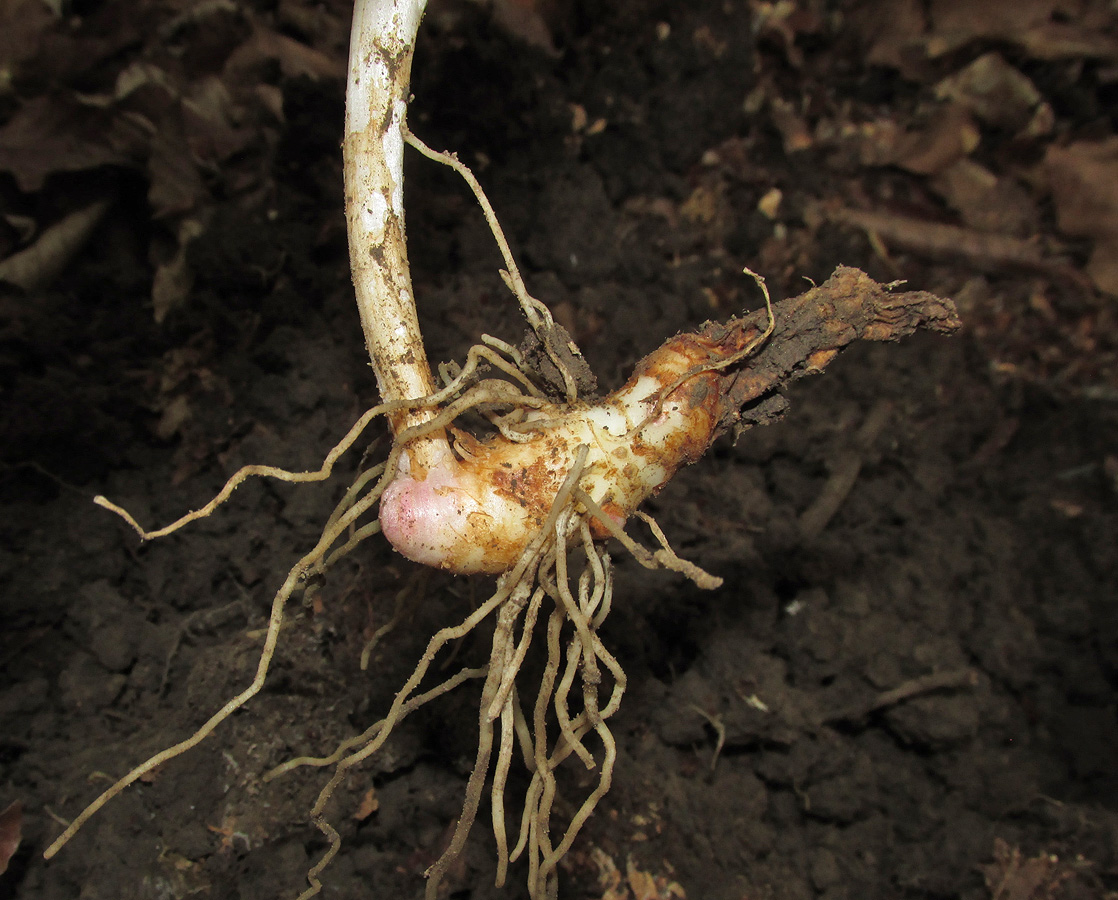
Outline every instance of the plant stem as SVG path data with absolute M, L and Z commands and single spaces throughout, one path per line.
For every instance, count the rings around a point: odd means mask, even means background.
M 427 0 L 357 0 L 351 34 L 343 157 L 351 269 L 363 331 L 383 402 L 414 400 L 436 392 L 419 327 L 406 249 L 403 192 L 403 156 L 407 102 L 415 37 Z M 430 420 L 435 410 L 401 410 L 389 416 L 394 431 Z

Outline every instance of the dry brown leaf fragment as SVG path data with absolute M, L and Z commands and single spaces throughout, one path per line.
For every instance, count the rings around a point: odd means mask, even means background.
M 783 198 L 783 193 L 779 188 L 773 187 L 768 190 L 759 200 L 757 206 L 758 211 L 768 219 L 773 220 L 777 218 Z
M 622 876 L 620 870 L 611 856 L 599 847 L 593 845 L 590 850 L 590 857 L 598 870 L 598 884 L 603 890 L 602 900 L 628 900 L 628 890 L 622 883 Z
M 152 284 L 153 317 L 156 323 L 162 323 L 169 313 L 184 304 L 194 286 L 194 273 L 187 260 L 187 250 L 191 242 L 204 233 L 205 227 L 201 219 L 190 217 L 180 222 L 177 238 L 177 246 L 171 258 L 157 265 Z
M 313 0 L 280 0 L 277 11 L 278 23 L 283 29 L 297 32 L 309 39 L 314 48 L 326 51 L 340 51 L 343 56 L 350 36 L 349 16 L 352 4 L 333 2 L 324 3 Z
M 980 4 L 969 0 L 933 0 L 926 4 L 917 0 L 863 0 L 851 12 L 850 23 L 867 47 L 867 62 L 899 69 L 907 77 L 921 81 L 933 71 L 926 63 L 977 41 L 1001 41 L 1021 46 L 1030 57 L 1048 60 L 1081 58 L 1102 59 L 1118 57 L 1118 38 L 1114 33 L 1115 20 L 1113 7 L 1102 0 L 989 0 Z
M 991 52 L 979 57 L 958 71 L 940 81 L 935 88 L 936 98 L 952 101 L 967 109 L 986 124 L 1018 131 L 1026 129 L 1034 118 L 1039 116 L 1046 120 L 1052 118 L 1051 109 L 1046 112 L 1040 108 L 1046 105 L 1043 97 L 1030 79 L 1006 61 L 999 53 Z
M 205 163 L 220 162 L 241 151 L 252 141 L 254 136 L 249 128 L 238 127 L 238 122 L 243 116 L 225 83 L 216 77 L 208 77 L 191 84 L 182 104 L 182 119 L 185 138 L 191 151 L 196 158 Z
M 148 173 L 149 179 L 148 200 L 155 218 L 164 218 L 184 214 L 198 209 L 210 195 L 178 122 L 167 120 L 152 140 L 148 162 Z
M 637 868 L 631 856 L 627 861 L 627 882 L 633 896 L 633 900 L 686 900 L 686 894 L 682 886 L 662 875 L 655 875 L 650 872 Z
M 172 105 L 180 91 L 166 70 L 148 61 L 140 60 L 128 65 L 118 73 L 113 90 L 112 99 L 117 102 L 130 101 L 128 108 L 153 119 Z
M 11 859 L 20 845 L 22 836 L 22 803 L 17 800 L 8 805 L 0 814 L 0 875 L 5 872 Z
M 1005 235 L 988 233 L 932 221 L 880 212 L 848 209 L 831 212 L 831 218 L 860 227 L 884 241 L 936 257 L 964 256 L 979 265 L 1021 265 L 1037 268 L 1047 265 L 1043 250 L 1038 243 Z
M 599 847 L 595 846 L 590 849 L 590 858 L 598 870 L 598 886 L 603 891 L 600 900 L 687 900 L 686 893 L 681 885 L 669 877 L 675 871 L 665 859 L 661 865 L 670 875 L 657 874 L 638 868 L 631 855 L 626 862 L 626 870 L 624 876 L 612 857 Z
M 42 0 L 4 0 L 0 5 L 0 94 L 7 93 L 20 73 L 21 66 L 40 52 L 44 35 L 55 25 L 57 17 Z
M 1082 58 L 1114 58 L 1118 53 L 1118 39 L 1113 35 L 1114 13 L 1109 4 L 1087 0 L 991 0 L 977 4 L 969 0 L 933 0 L 930 13 L 932 27 L 925 44 L 928 57 L 939 57 L 975 40 L 998 40 L 1011 42 L 1023 48 L 1030 57 L 1048 60 Z
M 937 56 L 977 39 L 1008 39 L 1032 27 L 1042 25 L 1048 21 L 1059 4 L 1059 0 L 987 0 L 979 4 L 971 0 L 932 0 L 929 12 L 933 36 L 928 46 L 929 55 Z
M 160 440 L 167 441 L 174 437 L 181 430 L 184 425 L 193 415 L 189 400 L 184 394 L 173 399 L 164 407 L 159 421 L 155 427 L 155 434 Z
M 959 105 L 951 104 L 936 111 L 921 128 L 905 133 L 898 138 L 894 151 L 893 163 L 908 171 L 918 174 L 929 175 L 941 172 L 975 150 L 980 142 L 980 133 L 968 111 Z
M 1047 151 L 1044 164 L 1056 209 L 1058 227 L 1067 234 L 1082 237 L 1095 237 L 1101 235 L 1118 235 L 1118 138 L 1113 137 L 1099 142 L 1079 142 L 1063 147 L 1052 145 Z
M 759 36 L 774 39 L 779 42 L 789 63 L 796 68 L 802 68 L 804 61 L 804 52 L 797 44 L 798 34 L 816 34 L 823 28 L 823 21 L 816 11 L 792 0 L 750 0 L 754 31 Z
M 1017 42 L 1032 57 L 1045 60 L 1074 59 L 1078 58 L 1097 59 L 1113 59 L 1118 57 L 1118 38 L 1081 22 L 1073 23 L 1049 22 L 1018 35 Z
M 80 102 L 74 97 L 43 96 L 29 100 L 18 109 L 0 131 L 0 170 L 13 174 L 20 189 L 29 193 L 38 191 L 51 174 L 87 170 L 106 165 L 127 165 L 141 157 L 149 138 L 149 131 L 143 124 L 105 108 Z
M 923 0 L 891 0 L 888 6 L 888 15 L 882 15 L 882 3 L 870 1 L 864 3 L 855 10 L 851 18 L 851 25 L 868 48 L 866 56 L 868 64 L 894 67 L 902 71 L 908 77 L 917 75 L 914 66 L 923 55 L 923 36 L 927 26 L 927 20 Z
M 637 869 L 630 859 L 628 867 L 627 878 L 630 889 L 633 893 L 636 900 L 655 900 L 659 897 L 654 878 L 649 872 Z
M 1092 238 L 1096 241 L 1086 270 L 1101 291 L 1118 296 L 1118 137 L 1099 142 L 1079 142 L 1066 147 L 1052 146 L 1048 149 L 1044 163 L 1060 230 L 1071 236 Z
M 959 214 L 966 225 L 977 230 L 1015 235 L 1021 238 L 1037 232 L 1039 225 L 1039 213 L 1030 193 L 1014 180 L 998 175 L 971 159 L 962 159 L 931 180 L 931 187 Z
M 0 281 L 7 282 L 28 291 L 44 287 L 50 283 L 63 271 L 70 260 L 84 245 L 102 219 L 110 204 L 109 200 L 99 200 L 71 213 L 61 220 L 45 230 L 31 246 L 0 261 Z
M 225 64 L 223 77 L 228 80 L 258 66 L 264 62 L 277 61 L 284 75 L 288 77 L 305 76 L 315 80 L 324 79 L 343 80 L 345 76 L 345 66 L 344 57 L 330 55 L 265 27 L 257 26 L 250 37 L 231 54 Z
M 1076 875 L 1074 869 L 1064 863 L 1054 854 L 1043 853 L 1027 859 L 1017 847 L 1011 847 L 1002 839 L 996 838 L 993 852 L 994 862 L 980 867 L 992 900 L 1054 900 L 1063 884 Z
M 589 120 L 587 112 L 583 105 L 576 103 L 567 104 L 571 114 L 571 132 L 578 133 L 584 130 L 587 126 Z
M 714 184 L 698 184 L 680 207 L 680 211 L 685 219 L 698 224 L 709 225 L 715 222 L 722 212 L 724 197 L 724 185 L 717 180 Z
M 782 136 L 785 152 L 792 153 L 810 148 L 813 144 L 813 138 L 810 130 L 805 120 L 797 110 L 795 104 L 780 97 L 773 97 L 771 101 L 771 114 L 773 123 Z
M 979 130 L 970 114 L 961 105 L 949 104 L 937 108 L 916 124 L 906 128 L 892 118 L 882 118 L 854 125 L 843 125 L 833 131 L 835 141 L 854 150 L 861 165 L 869 167 L 894 165 L 916 174 L 931 175 L 944 171 L 974 151 L 982 139 Z
M 494 22 L 509 34 L 527 44 L 556 57 L 558 53 L 547 18 L 548 7 L 557 5 L 544 3 L 539 0 L 492 0 L 492 10 Z
M 1091 279 L 1099 290 L 1111 296 L 1118 296 L 1118 238 L 1112 237 L 1107 237 L 1097 240 L 1088 260 L 1086 270 Z

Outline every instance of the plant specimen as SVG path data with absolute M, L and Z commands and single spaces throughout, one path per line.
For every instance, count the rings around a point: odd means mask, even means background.
M 494 213 L 475 177 L 456 157 L 431 150 L 406 128 L 409 75 L 424 0 L 357 0 L 351 40 L 344 159 L 351 266 L 362 326 L 382 401 L 362 415 L 315 472 L 291 472 L 257 464 L 238 471 L 209 504 L 156 531 L 145 531 L 127 512 L 101 497 L 97 502 L 125 518 L 145 540 L 160 537 L 214 511 L 249 476 L 296 482 L 323 481 L 374 419 L 385 415 L 395 438 L 385 461 L 359 474 L 323 527 L 319 541 L 291 569 L 273 601 L 267 634 L 254 680 L 192 735 L 136 767 L 94 801 L 46 851 L 49 858 L 109 799 L 157 766 L 195 746 L 262 689 L 289 600 L 295 592 L 312 593 L 329 568 L 379 531 L 410 560 L 460 574 L 497 574 L 495 592 L 465 619 L 438 630 L 383 718 L 324 757 L 292 759 L 267 775 L 271 779 L 302 765 L 333 767 L 310 814 L 331 845 L 310 873 L 306 898 L 321 890 L 320 874 L 339 849 L 340 836 L 323 814 L 327 801 L 347 773 L 375 753 L 406 715 L 469 680 L 481 680 L 477 751 L 462 810 L 448 847 L 428 872 L 427 896 L 434 899 L 448 867 L 460 855 L 488 790 L 500 885 L 513 861 L 525 857 L 529 894 L 536 900 L 558 896 L 557 866 L 610 784 L 618 752 L 608 724 L 625 692 L 626 676 L 598 634 L 614 599 L 607 540 L 613 538 L 644 566 L 677 570 L 705 589 L 722 582 L 673 553 L 661 528 L 638 508 L 683 466 L 699 459 L 717 437 L 779 418 L 785 405 L 777 389 L 794 378 L 821 370 L 853 339 L 893 340 L 923 326 L 947 333 L 959 326 L 952 303 L 924 293 L 893 293 L 854 269 L 839 268 L 827 282 L 794 299 L 772 304 L 760 277 L 764 310 L 670 339 L 639 363 L 625 385 L 601 398 L 577 345 L 527 289 Z M 469 183 L 489 222 L 505 261 L 504 279 L 531 329 L 521 349 L 485 335 L 459 367 L 432 374 L 419 330 L 405 244 L 402 156 L 406 145 L 458 171 Z M 432 683 L 433 662 L 447 646 L 492 621 L 489 662 Z M 598 778 L 564 826 L 553 835 L 558 766 L 573 755 Z M 532 776 L 511 823 L 506 820 L 505 784 L 517 757 Z M 546 662 L 538 682 L 527 686 L 519 673 L 533 641 L 543 642 Z M 624 529 L 633 517 L 645 522 L 656 549 L 647 549 Z M 471 432 L 461 420 L 467 412 L 485 417 L 490 433 Z

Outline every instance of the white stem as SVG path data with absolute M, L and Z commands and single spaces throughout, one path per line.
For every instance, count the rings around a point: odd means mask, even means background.
M 356 0 L 351 37 L 343 156 L 351 268 L 363 331 L 384 402 L 415 399 L 432 394 L 436 390 L 419 328 L 406 250 L 403 191 L 403 156 L 407 102 L 415 37 L 427 0 Z M 435 414 L 433 410 L 395 414 L 391 419 L 395 430 L 425 421 Z

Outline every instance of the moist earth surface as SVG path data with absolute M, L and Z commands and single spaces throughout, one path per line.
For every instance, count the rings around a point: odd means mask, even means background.
M 602 637 L 628 675 L 613 784 L 561 867 L 561 898 L 771 900 L 910 898 L 1049 900 L 1114 897 L 1118 887 L 1118 321 L 1107 275 L 1108 164 L 1114 105 L 1115 19 L 1108 3 L 665 2 L 432 3 L 415 60 L 411 128 L 433 147 L 454 149 L 484 183 L 533 290 L 576 339 L 606 390 L 667 336 L 760 304 L 751 267 L 778 297 L 795 295 L 842 263 L 958 300 L 965 330 L 951 338 L 918 335 L 895 345 L 854 345 L 820 377 L 792 385 L 783 421 L 724 440 L 647 505 L 680 553 L 726 581 L 717 591 L 640 567 L 616 547 L 615 597 Z M 15 76 L 0 101 L 0 187 L 6 252 L 97 199 L 110 204 L 55 279 L 0 294 L 0 532 L 0 805 L 22 804 L 22 842 L 0 880 L 0 898 L 295 898 L 326 845 L 307 814 L 329 770 L 304 767 L 267 783 L 263 773 L 294 756 L 326 753 L 382 716 L 436 629 L 461 619 L 490 593 L 490 580 L 426 576 L 375 539 L 333 570 L 311 603 L 293 605 L 264 691 L 195 750 L 158 768 L 109 804 L 48 864 L 42 849 L 112 778 L 188 734 L 253 678 L 272 594 L 316 535 L 361 460 L 347 458 L 325 485 L 245 484 L 212 516 L 148 544 L 91 499 L 103 493 L 152 528 L 204 503 L 244 463 L 312 469 L 376 397 L 349 284 L 339 149 L 348 12 L 345 3 L 75 3 L 61 20 L 24 2 Z M 458 815 L 478 736 L 476 681 L 408 718 L 380 752 L 349 775 L 327 809 L 344 843 L 323 877 L 323 897 L 416 898 Z M 409 250 L 430 358 L 459 361 L 483 332 L 517 343 L 525 331 L 484 219 L 453 172 L 409 156 L 407 192 Z M 526 898 L 522 862 L 499 890 L 487 809 L 443 889 L 453 898 Z M 570 759 L 561 774 L 556 820 L 569 818 L 598 775 Z M 454 649 L 462 661 L 485 660 L 489 636 L 478 632 Z M 1074 206 L 1084 158 L 1105 176 Z M 358 662 L 371 635 L 392 620 L 363 672 Z M 522 794 L 528 778 L 514 766 L 508 795 Z M 383 456 L 389 443 L 380 431 L 363 452 Z

